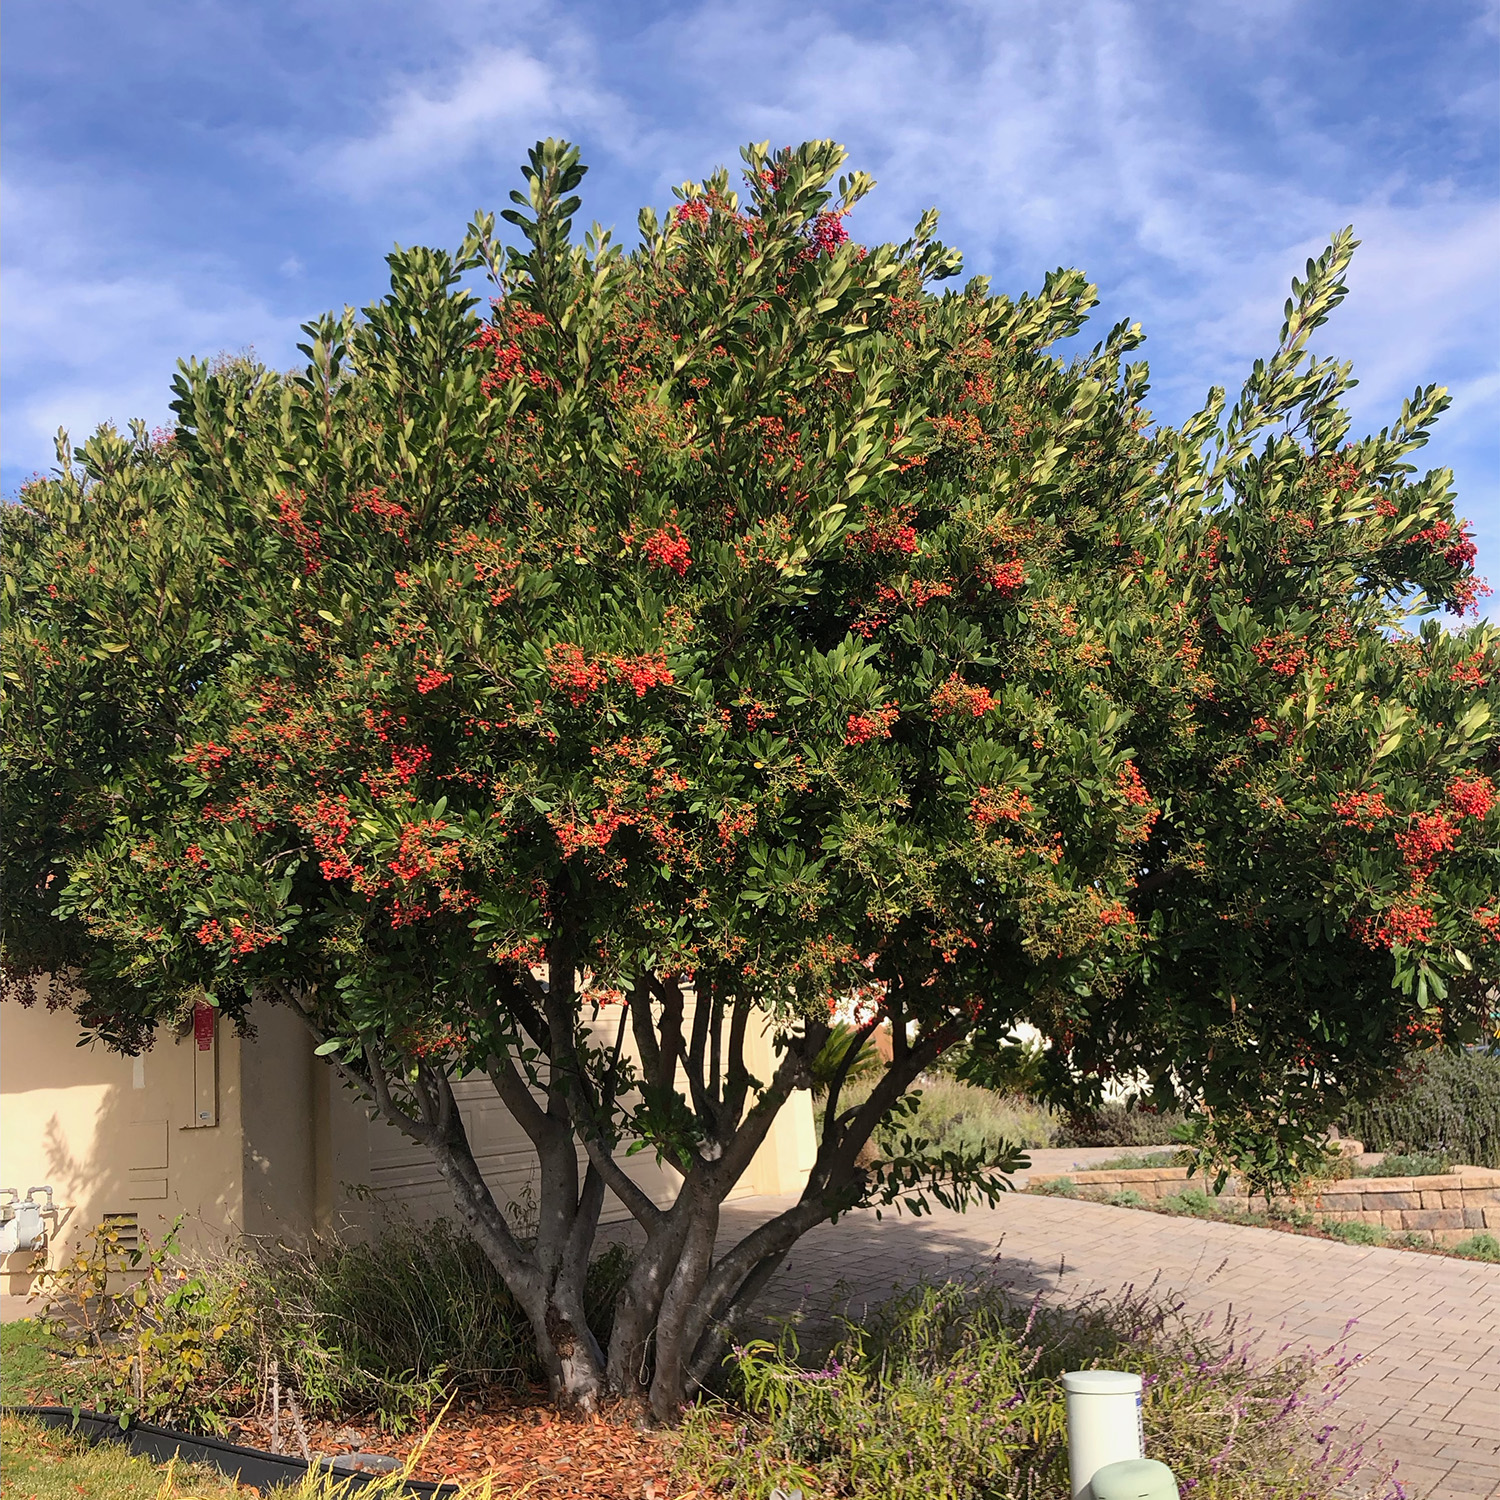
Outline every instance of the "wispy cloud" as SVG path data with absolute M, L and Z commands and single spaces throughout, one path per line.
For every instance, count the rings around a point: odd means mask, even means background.
M 586 60 L 575 56 L 548 60 L 518 47 L 482 49 L 454 71 L 430 73 L 398 82 L 379 111 L 375 128 L 366 134 L 318 145 L 311 153 L 314 173 L 322 183 L 367 200 L 392 187 L 454 176 L 476 155 L 493 156 L 500 145 L 514 153 L 517 142 L 558 131 L 597 128 L 607 117 L 621 113 L 619 104 L 594 86 Z
M 116 257 L 100 254 L 85 205 L 68 192 L 7 182 L 1 200 L 12 246 L 0 275 L 0 298 L 5 306 L 6 454 L 9 468 L 38 469 L 51 465 L 54 433 L 62 426 L 79 442 L 104 420 L 121 427 L 133 416 L 157 425 L 168 420 L 169 374 L 179 356 L 206 357 L 255 345 L 271 361 L 290 361 L 293 325 L 235 279 L 230 268 L 199 255 L 156 268 L 122 266 Z

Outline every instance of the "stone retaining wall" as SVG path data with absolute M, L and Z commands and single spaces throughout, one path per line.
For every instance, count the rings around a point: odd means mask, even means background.
M 1330 1181 L 1311 1194 L 1295 1200 L 1276 1200 L 1269 1206 L 1281 1212 L 1294 1208 L 1317 1214 L 1327 1221 L 1361 1221 L 1432 1244 L 1451 1245 L 1484 1230 L 1500 1232 L 1500 1171 L 1461 1165 L 1442 1175 L 1418 1177 L 1354 1177 Z M 1032 1175 L 1030 1188 L 1068 1178 L 1085 1197 L 1108 1197 L 1128 1190 L 1155 1201 L 1192 1189 L 1212 1193 L 1212 1179 L 1190 1174 L 1182 1166 Z M 1228 1211 L 1267 1211 L 1266 1199 L 1246 1195 L 1239 1180 L 1231 1175 L 1217 1201 Z

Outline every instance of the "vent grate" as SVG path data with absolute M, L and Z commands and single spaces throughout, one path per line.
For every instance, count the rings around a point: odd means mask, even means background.
M 126 1253 L 136 1250 L 140 1247 L 140 1231 L 138 1214 L 134 1212 L 114 1212 L 104 1214 L 101 1227 L 107 1231 L 113 1231 L 117 1236 L 118 1249 Z

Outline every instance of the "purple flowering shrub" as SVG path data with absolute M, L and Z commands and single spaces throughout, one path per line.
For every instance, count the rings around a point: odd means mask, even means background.
M 1324 1351 L 1271 1348 L 1241 1326 L 1187 1313 L 1177 1299 L 1130 1291 L 1069 1308 L 1019 1301 L 1005 1285 L 976 1280 L 914 1287 L 859 1321 L 845 1320 L 844 1332 L 819 1368 L 802 1358 L 789 1327 L 778 1342 L 757 1341 L 737 1348 L 730 1360 L 730 1400 L 701 1405 L 686 1418 L 679 1460 L 683 1474 L 724 1494 L 762 1500 L 776 1488 L 852 1500 L 1045 1500 L 1067 1493 L 1066 1428 L 1061 1372 L 1093 1365 L 1137 1371 L 1144 1376 L 1146 1452 L 1173 1468 L 1183 1495 L 1196 1500 L 1402 1500 L 1391 1464 L 1370 1455 L 1356 1427 L 1334 1427 L 1333 1411 L 1356 1361 L 1339 1346 Z

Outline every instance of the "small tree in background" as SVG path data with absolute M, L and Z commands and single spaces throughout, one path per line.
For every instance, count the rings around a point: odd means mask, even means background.
M 550 141 L 533 149 L 508 251 L 480 215 L 460 251 L 398 250 L 382 303 L 308 325 L 304 371 L 184 365 L 168 440 L 101 429 L 7 515 L 5 960 L 14 986 L 52 970 L 87 1035 L 132 1052 L 204 994 L 232 1021 L 256 998 L 292 1007 L 342 1076 L 436 1161 L 463 1218 L 528 1313 L 558 1400 L 590 1405 L 608 1388 L 673 1414 L 717 1359 L 722 1331 L 810 1226 L 859 1204 L 962 1203 L 1003 1185 L 981 1162 L 924 1148 L 860 1166 L 859 1150 L 943 1049 L 966 1042 L 975 1076 L 1021 1021 L 1042 1030 L 1053 1097 L 1087 1105 L 1111 1076 L 1140 1074 L 1155 1101 L 1196 1109 L 1205 1153 L 1269 1179 L 1299 1174 L 1343 1102 L 1375 1087 L 1416 1033 L 1457 1041 L 1482 1029 L 1497 971 L 1495 631 L 1401 630 L 1408 612 L 1473 602 L 1472 552 L 1441 470 L 1418 480 L 1409 461 L 1447 398 L 1429 387 L 1378 437 L 1347 440 L 1348 367 L 1308 356 L 1306 341 L 1344 294 L 1347 232 L 1295 284 L 1281 343 L 1226 416 L 1222 391 L 1178 431 L 1151 424 L 1132 325 L 1071 362 L 1047 351 L 1081 329 L 1095 290 L 1069 270 L 1015 302 L 976 277 L 959 293 L 930 290 L 960 267 L 927 214 L 903 246 L 858 247 L 843 220 L 871 185 L 830 142 L 749 151 L 743 201 L 723 173 L 683 188 L 664 222 L 647 209 L 628 256 L 599 228 L 575 242 L 577 151 Z M 817 1159 L 800 1200 L 719 1255 L 719 1210 L 789 1096 L 827 1088 Z M 451 1086 L 462 1074 L 486 1074 L 535 1147 L 541 1188 L 535 1240 L 518 1240 L 477 1169 Z M 617 1192 L 645 1235 L 604 1351 L 583 1318 L 582 1281 L 606 1189 Z M 829 1046 L 831 1008 L 857 1000 L 861 1038 L 888 1022 L 894 1057 L 866 1101 L 840 1103 L 857 1046 Z M 615 1160 L 629 1138 L 683 1174 L 674 1203 L 651 1202 Z M 777 1030 L 775 1072 L 751 1076 L 744 1039 L 763 1014 Z M 483 321 L 461 276 L 483 267 L 499 292 Z

